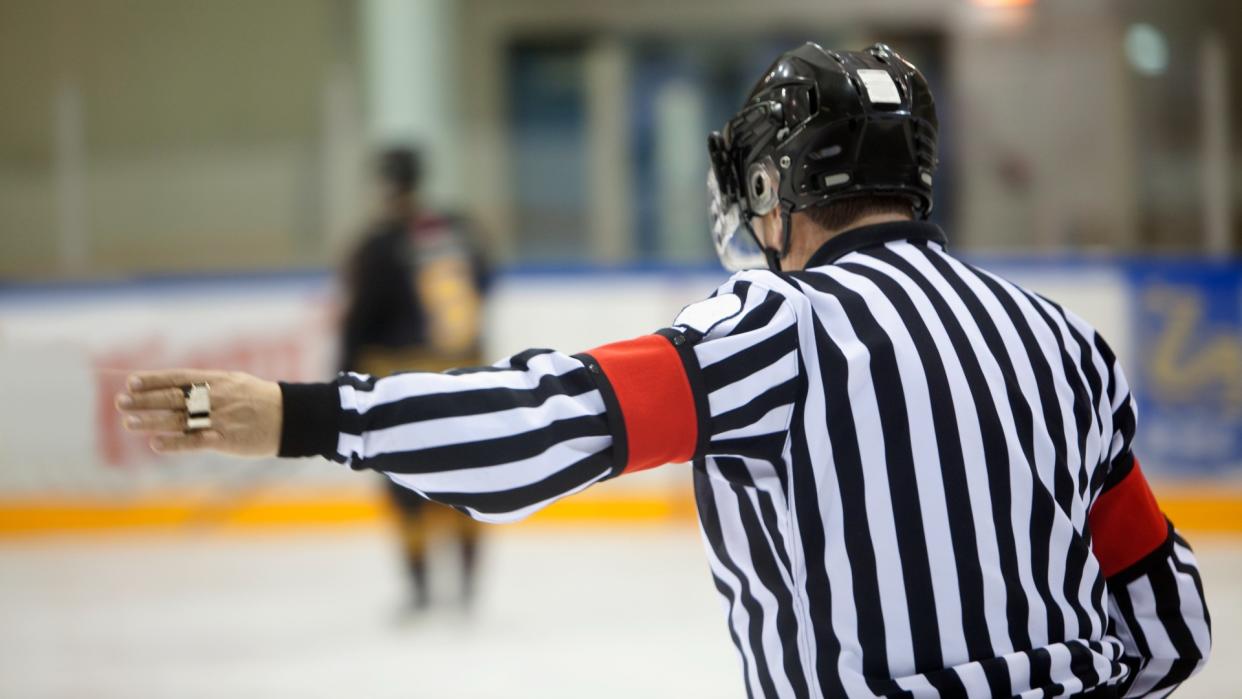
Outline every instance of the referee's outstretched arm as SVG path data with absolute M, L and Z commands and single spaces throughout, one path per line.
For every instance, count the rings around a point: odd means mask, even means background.
M 452 370 L 443 373 L 411 372 L 381 378 L 345 372 L 331 383 L 269 384 L 241 374 L 187 370 L 136 374 L 119 407 L 131 411 L 126 427 L 157 433 L 152 445 L 161 452 L 208 448 L 247 455 L 322 456 L 355 468 L 381 471 L 401 485 L 485 522 L 516 521 L 556 500 L 605 479 L 666 464 L 688 461 L 709 449 L 713 428 L 731 440 L 769 437 L 782 440 L 795 397 L 797 339 L 793 312 L 781 297 L 742 279 L 722 288 L 727 292 L 689 307 L 671 327 L 641 338 L 609 344 L 574 356 L 547 349 L 530 349 L 490 366 Z M 211 430 L 185 433 L 182 386 L 206 382 L 216 403 Z M 229 394 L 252 395 L 264 390 L 266 403 L 280 414 L 279 424 L 246 427 L 264 408 L 231 405 Z M 236 429 L 248 429 L 261 444 L 237 446 Z M 771 367 L 755 359 L 775 350 L 781 353 Z M 726 397 L 716 391 L 728 383 L 741 387 Z

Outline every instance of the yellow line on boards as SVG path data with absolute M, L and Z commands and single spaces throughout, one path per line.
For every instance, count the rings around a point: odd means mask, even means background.
M 0 500 L 0 536 L 136 529 L 171 529 L 200 526 L 242 530 L 281 526 L 379 523 L 392 517 L 389 503 L 377 492 L 356 491 L 346 492 L 279 490 L 221 500 L 202 497 L 202 493 L 163 493 L 115 501 L 102 496 L 69 498 L 45 497 Z M 529 518 L 530 524 L 556 526 L 632 522 L 692 524 L 696 519 L 693 498 L 689 492 L 614 492 L 588 493 L 560 500 Z M 1158 488 L 1160 506 L 1180 529 L 1190 532 L 1242 533 L 1242 489 L 1182 488 Z
M 1159 490 L 1157 496 L 1161 508 L 1173 523 L 1181 530 L 1191 532 L 1242 533 L 1242 493 L 1237 490 L 1218 491 L 1205 488 L 1183 489 L 1168 488 Z
M 102 498 L 46 498 L 0 499 L 0 536 L 130 529 L 165 529 L 185 527 L 210 527 L 228 529 L 247 529 L 278 526 L 376 523 L 392 517 L 391 507 L 379 493 L 350 493 L 333 497 L 292 493 L 272 494 L 232 501 L 217 501 L 191 495 L 166 493 L 161 495 L 115 501 Z M 694 502 L 688 495 L 676 494 L 670 496 L 643 494 L 635 496 L 579 497 L 562 499 L 527 519 L 531 524 L 601 523 L 631 521 L 660 522 L 693 522 Z

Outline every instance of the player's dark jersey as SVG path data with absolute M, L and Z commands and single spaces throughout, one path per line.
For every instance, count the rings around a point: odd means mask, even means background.
M 414 352 L 428 359 L 437 354 L 451 354 L 460 364 L 461 352 L 476 349 L 478 313 L 468 313 L 459 321 L 469 338 L 463 340 L 464 347 L 442 348 L 435 330 L 446 310 L 462 303 L 462 297 L 478 297 L 487 291 L 488 272 L 480 256 L 472 249 L 465 233 L 465 222 L 457 218 L 427 214 L 408 218 L 392 218 L 380 220 L 370 228 L 347 262 L 343 276 L 346 305 L 342 321 L 340 362 L 342 371 L 367 371 L 367 352 Z M 443 288 L 456 284 L 464 288 L 446 292 Z M 448 263 L 454 263 L 454 269 L 446 270 Z
M 573 355 L 534 349 L 486 368 L 436 374 L 412 373 L 381 379 L 348 374 L 328 385 L 286 385 L 285 455 L 320 454 L 357 467 L 386 471 L 399 483 L 486 521 L 510 521 L 606 478 L 671 462 L 692 461 L 697 502 L 713 580 L 722 597 L 749 695 L 769 697 L 918 697 L 1065 696 L 1091 691 L 1160 697 L 1200 667 L 1210 647 L 1209 620 L 1194 555 L 1157 508 L 1131 449 L 1137 420 L 1125 377 L 1108 346 L 1088 324 L 1054 303 L 947 255 L 939 228 L 918 222 L 856 228 L 829 241 L 799 273 L 742 272 L 657 334 Z

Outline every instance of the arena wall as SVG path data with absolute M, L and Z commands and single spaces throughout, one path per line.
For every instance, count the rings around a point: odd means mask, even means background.
M 240 463 L 212 456 L 157 457 L 121 429 L 111 404 L 129 369 L 178 366 L 219 367 L 290 380 L 313 381 L 332 376 L 337 306 L 332 276 L 319 272 L 216 277 L 184 277 L 66 285 L 0 286 L 0 485 L 0 533 L 124 526 L 178 525 L 202 516 L 233 524 L 369 521 L 383 514 L 375 492 L 376 479 L 318 461 Z M 1132 378 L 1140 408 L 1141 459 L 1158 484 L 1167 508 L 1197 528 L 1242 530 L 1242 284 L 1238 266 L 1191 261 L 1160 263 L 1137 260 L 990 260 L 992 268 L 1074 309 L 1107 336 Z M 532 346 L 576 351 L 654 330 L 673 318 L 682 306 L 708 294 L 726 276 L 706 268 L 515 269 L 499 276 L 488 309 L 487 354 L 497 358 Z M 549 509 L 536 521 L 687 518 L 693 511 L 685 465 L 614 481 Z

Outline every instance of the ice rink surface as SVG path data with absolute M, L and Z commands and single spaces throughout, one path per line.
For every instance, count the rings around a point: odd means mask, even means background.
M 486 544 L 479 605 L 469 617 L 447 609 L 402 624 L 398 612 L 404 601 L 399 562 L 388 531 L 371 527 L 254 533 L 201 532 L 184 534 L 25 539 L 0 542 L 0 698 L 413 697 L 743 697 L 739 670 L 695 529 L 683 526 L 622 529 L 591 526 L 570 533 L 564 527 L 496 529 Z M 1177 697 L 1242 697 L 1234 670 L 1242 657 L 1242 539 L 1192 537 L 1203 567 L 1215 629 L 1215 661 Z

